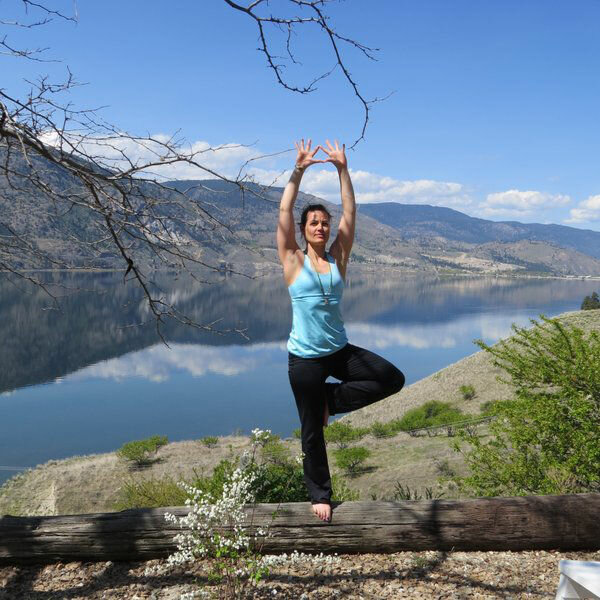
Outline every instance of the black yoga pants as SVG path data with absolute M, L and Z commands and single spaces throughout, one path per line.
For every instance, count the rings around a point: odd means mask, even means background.
M 399 391 L 403 387 L 405 380 L 403 373 L 388 361 L 374 353 L 359 347 L 348 344 L 340 350 L 327 356 L 314 358 L 301 358 L 289 352 L 289 378 L 300 418 L 304 474 L 304 479 L 310 495 L 312 503 L 330 503 L 332 491 L 323 430 L 323 420 L 325 404 L 327 401 L 330 415 L 353 411 L 373 403 Z M 339 383 L 324 383 L 328 376 L 334 377 Z

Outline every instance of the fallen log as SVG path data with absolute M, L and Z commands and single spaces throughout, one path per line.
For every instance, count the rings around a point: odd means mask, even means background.
M 464 500 L 442 500 L 391 502 L 346 502 L 334 504 L 332 523 L 321 522 L 313 514 L 308 503 L 259 504 L 246 506 L 246 515 L 255 528 L 268 526 L 272 535 L 266 539 L 262 548 L 263 553 L 281 553 L 295 550 L 316 553 L 385 553 L 424 550 L 596 550 L 600 549 L 600 493 L 556 496 L 501 497 Z M 183 516 L 189 509 L 179 508 L 142 509 L 111 513 L 38 517 L 0 516 L 0 564 L 19 564 L 29 562 L 136 560 L 165 557 L 175 549 L 173 538 L 180 530 L 163 519 L 165 511 Z

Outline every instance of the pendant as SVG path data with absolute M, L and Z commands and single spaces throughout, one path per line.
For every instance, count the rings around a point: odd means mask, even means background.
M 329 300 L 326 298 L 324 298 L 324 304 L 327 305 L 329 304 Z

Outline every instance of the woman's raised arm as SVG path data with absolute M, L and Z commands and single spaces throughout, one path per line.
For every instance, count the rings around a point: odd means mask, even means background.
M 330 254 L 336 259 L 342 275 L 345 279 L 345 273 L 353 243 L 355 230 L 356 212 L 356 206 L 354 192 L 348 169 L 347 160 L 345 154 L 345 143 L 340 150 L 337 140 L 334 148 L 328 140 L 326 140 L 327 148 L 322 147 L 323 151 L 330 157 L 323 162 L 331 162 L 337 168 L 340 181 L 340 188 L 343 213 L 339 224 L 337 236 L 330 249 Z
M 284 268 L 284 274 L 287 267 L 294 268 L 295 258 L 295 254 L 299 249 L 295 235 L 295 226 L 293 214 L 293 209 L 304 170 L 309 166 L 316 163 L 325 162 L 314 158 L 320 147 L 318 145 L 311 153 L 311 139 L 305 147 L 303 138 L 300 143 L 295 144 L 297 151 L 296 164 L 282 195 L 279 212 L 279 218 L 277 232 L 277 244 L 280 260 Z

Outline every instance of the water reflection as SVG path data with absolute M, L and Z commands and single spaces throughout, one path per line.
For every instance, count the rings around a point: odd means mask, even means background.
M 158 341 L 154 325 L 136 326 L 148 319 L 147 308 L 139 290 L 115 273 L 67 275 L 47 274 L 48 286 L 61 296 L 60 310 L 56 310 L 42 289 L 18 287 L 0 277 L 0 307 L 3 317 L 0 327 L 0 365 L 0 393 L 55 380 L 93 365 L 127 356 L 118 368 L 113 361 L 109 367 L 125 376 L 132 369 L 144 369 L 138 358 L 129 354 L 156 346 Z M 582 298 L 599 287 L 594 281 L 526 280 L 483 278 L 436 279 L 410 278 L 391 272 L 360 272 L 354 268 L 344 300 L 344 315 L 349 328 L 357 337 L 357 343 L 380 348 L 395 345 L 417 348 L 456 346 L 468 323 L 480 322 L 481 336 L 496 338 L 509 332 L 506 314 L 527 310 L 529 317 L 543 311 L 549 314 L 578 308 Z M 205 349 L 185 352 L 178 346 L 173 354 L 157 348 L 145 355 L 143 362 L 154 361 L 155 378 L 163 377 L 167 365 L 185 360 L 190 369 L 203 370 L 203 363 L 220 364 L 220 370 L 249 368 L 257 363 L 237 352 L 217 352 L 216 347 L 248 347 L 271 342 L 284 343 L 289 332 L 291 313 L 287 291 L 280 277 L 256 279 L 231 278 L 204 285 L 192 279 L 163 274 L 156 277 L 156 287 L 183 312 L 201 323 L 219 322 L 215 327 L 221 330 L 243 329 L 249 340 L 235 333 L 217 334 L 193 329 L 174 321 L 165 323 L 164 334 L 170 344 L 196 344 Z M 494 317 L 496 311 L 506 315 Z
M 120 383 L 128 378 L 143 379 L 153 383 L 162 383 L 183 374 L 199 379 L 210 374 L 233 377 L 258 369 L 266 371 L 271 367 L 279 368 L 283 356 L 287 353 L 285 341 L 219 347 L 197 344 L 173 344 L 168 347 L 161 343 L 142 350 L 133 352 L 85 367 L 63 378 L 56 378 L 55 383 L 65 381 L 82 381 L 92 379 L 109 379 Z M 400 351 L 415 350 L 419 351 L 456 348 L 459 344 L 481 338 L 491 342 L 510 335 L 511 324 L 526 325 L 530 316 L 513 314 L 463 316 L 454 321 L 441 324 L 437 323 L 387 326 L 376 323 L 360 322 L 350 322 L 347 327 L 349 338 L 354 344 L 379 351 L 390 348 Z
M 226 376 L 235 376 L 267 365 L 273 352 L 284 350 L 286 344 L 282 342 L 239 346 L 217 347 L 187 344 L 173 344 L 169 347 L 159 344 L 143 350 L 105 361 L 86 367 L 66 378 L 73 381 L 93 378 L 112 379 L 118 382 L 128 377 L 145 379 L 155 383 L 165 382 L 178 374 L 188 374 L 195 378 L 199 378 L 211 373 Z

